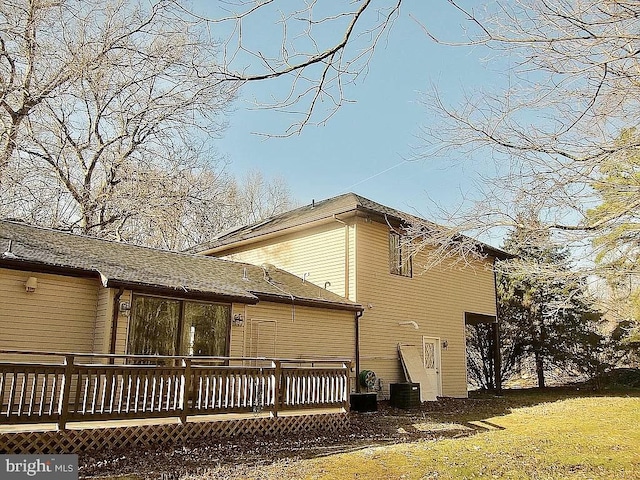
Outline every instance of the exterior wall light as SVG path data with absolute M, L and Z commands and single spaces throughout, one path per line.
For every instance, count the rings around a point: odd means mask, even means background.
M 239 314 L 235 314 L 233 318 L 233 325 L 236 326 L 243 326 L 244 324 L 244 318 L 242 314 L 238 313 Z
M 448 342 L 445 338 L 445 340 L 442 340 L 441 345 L 443 350 L 447 350 L 448 348 Z
M 127 316 L 129 316 L 131 312 L 131 302 L 127 301 L 120 301 L 119 304 L 119 311 L 122 315 Z

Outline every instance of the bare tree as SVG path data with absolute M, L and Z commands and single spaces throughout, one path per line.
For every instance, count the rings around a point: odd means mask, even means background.
M 280 111 L 288 117 L 284 131 L 257 132 L 271 136 L 289 136 L 300 133 L 306 125 L 323 125 L 343 104 L 350 102 L 345 88 L 365 76 L 376 46 L 390 30 L 399 13 L 403 0 L 364 0 L 356 2 L 351 0 L 290 2 L 273 0 L 226 0 L 216 8 L 209 5 L 210 10 L 206 16 L 191 9 L 189 15 L 200 20 L 214 36 L 223 34 L 223 63 L 228 79 L 244 82 L 269 81 L 278 80 L 286 93 L 280 96 L 269 90 L 268 98 L 254 98 L 254 107 Z
M 291 209 L 296 206 L 292 199 L 290 190 L 284 179 L 279 176 L 269 181 L 259 170 L 253 170 L 249 172 L 234 185 L 233 202 L 236 206 L 238 224 L 252 224 Z
M 106 91 L 121 86 L 122 78 L 116 80 L 118 68 L 130 70 L 148 68 L 156 61 L 162 66 L 150 72 L 150 78 L 143 79 L 149 84 L 153 78 L 167 82 L 185 80 L 186 67 L 202 79 L 201 90 L 207 78 L 216 84 L 217 65 L 211 62 L 215 44 L 205 45 L 189 31 L 190 25 L 183 21 L 174 23 L 176 7 L 169 0 L 161 0 L 148 5 L 122 0 L 114 2 L 84 1 L 10 0 L 0 5 L 0 138 L 0 176 L 4 173 L 9 162 L 21 145 L 28 143 L 25 138 L 27 131 L 33 132 L 34 122 L 29 126 L 25 125 L 28 119 L 47 114 L 70 88 L 79 89 L 78 82 L 101 83 Z M 179 53 L 187 56 L 176 63 Z M 134 80 L 143 81 L 141 72 Z M 204 52 L 209 55 L 205 63 Z M 190 66 L 189 60 L 197 60 Z M 162 58 L 168 54 L 170 59 Z
M 171 213 L 173 219 L 183 218 L 176 213 L 199 200 L 203 209 L 217 209 L 214 200 L 220 189 L 216 161 L 204 155 L 199 145 L 220 132 L 222 116 L 240 84 L 226 81 L 215 60 L 216 45 L 185 21 L 175 22 L 176 5 L 168 1 L 146 5 L 125 0 L 117 2 L 72 2 L 50 3 L 33 0 L 28 2 L 31 14 L 21 19 L 33 37 L 57 35 L 62 41 L 53 45 L 66 60 L 55 68 L 76 72 L 39 97 L 36 104 L 22 95 L 21 101 L 35 104 L 3 132 L 5 157 L 12 154 L 13 163 L 3 165 L 13 179 L 22 178 L 5 186 L 3 197 L 10 200 L 10 212 L 81 233 L 130 240 L 142 234 L 131 227 L 154 219 L 157 223 Z M 47 71 L 58 55 L 49 43 L 22 38 L 16 33 L 9 42 L 17 48 L 6 56 L 9 65 L 26 65 L 21 88 L 31 95 L 28 70 Z M 164 241 L 170 247 L 176 242 Z M 20 132 L 18 138 L 10 132 Z
M 46 99 L 61 91 L 64 87 L 104 53 L 96 49 L 92 51 L 85 42 L 90 39 L 84 37 L 70 38 L 62 34 L 62 26 L 67 25 L 74 30 L 82 20 L 78 11 L 58 8 L 51 4 L 35 1 L 7 0 L 0 8 L 0 187 L 7 166 L 21 140 L 20 134 L 23 121 Z M 42 33 L 39 28 L 45 21 L 54 27 Z M 41 48 L 43 44 L 47 45 L 46 49 Z M 55 56 L 49 52 L 58 52 Z
M 577 247 L 574 251 L 593 259 L 592 240 L 623 225 L 636 225 L 638 218 L 638 182 L 621 181 L 607 174 L 611 166 L 637 155 L 640 136 L 622 131 L 636 126 L 640 107 L 640 3 L 622 0 L 564 0 L 555 2 L 524 0 L 497 4 L 478 11 L 466 10 L 456 0 L 449 0 L 471 27 L 467 39 L 456 44 L 485 50 L 488 58 L 505 70 L 504 89 L 471 93 L 458 106 L 445 103 L 436 89 L 424 100 L 432 114 L 441 120 L 423 128 L 423 133 L 429 155 L 449 154 L 478 161 L 493 159 L 496 173 L 485 179 L 465 207 L 441 212 L 441 218 L 455 227 L 451 231 L 442 233 L 442 242 L 461 232 L 483 235 L 513 227 L 527 227 L 527 219 L 543 220 L 540 228 L 550 229 L 557 244 Z M 609 182 L 611 189 L 627 193 L 627 200 L 595 216 L 593 207 L 602 202 L 602 195 L 596 186 L 600 182 Z M 457 43 L 434 37 L 425 25 L 425 32 L 436 42 L 452 45 Z M 594 262 L 580 261 L 579 266 L 594 271 Z M 627 173 L 637 179 L 638 171 L 634 165 Z M 605 242 L 597 248 L 606 249 L 612 246 Z M 630 244 L 637 245 L 629 236 Z
M 399 12 L 402 0 L 352 2 L 344 0 L 321 5 L 315 0 L 300 6 L 289 2 L 232 0 L 210 5 L 206 17 L 176 0 L 153 0 L 146 4 L 133 0 L 118 0 L 114 2 L 85 1 L 7 0 L 0 7 L 0 179 L 20 139 L 22 123 L 45 99 L 58 96 L 69 84 L 106 62 L 112 53 L 137 47 L 136 41 L 154 36 L 168 49 L 176 39 L 178 48 L 196 33 L 199 37 L 197 51 L 202 54 L 203 42 L 208 44 L 211 53 L 221 49 L 220 59 L 214 64 L 198 62 L 193 67 L 198 69 L 199 76 L 240 86 L 247 82 L 281 79 L 287 86 L 285 95 L 279 98 L 272 95 L 270 101 L 255 101 L 258 108 L 278 109 L 292 119 L 283 136 L 293 135 L 310 123 L 324 123 L 347 101 L 345 86 L 364 76 L 378 41 L 389 31 Z M 117 23 L 107 29 L 103 28 L 112 17 Z M 272 43 L 274 37 L 281 41 Z
M 152 178 L 138 184 L 140 188 L 147 190 L 160 189 L 157 193 L 148 195 L 143 192 L 134 192 L 131 204 L 138 205 L 141 210 L 130 218 L 125 232 L 127 241 L 176 250 L 185 250 L 196 245 L 206 243 L 223 230 L 257 222 L 295 207 L 289 188 L 283 179 L 279 178 L 268 180 L 260 171 L 254 170 L 238 181 L 226 172 L 199 169 L 196 171 L 189 171 L 176 177 L 174 182 L 164 182 L 164 175 L 160 176 L 160 181 L 154 182 Z M 156 198 L 163 202 L 159 205 L 147 205 L 135 199 Z M 163 212 L 162 216 L 156 215 L 159 210 Z
M 286 185 L 282 181 L 265 182 L 259 174 L 252 174 L 239 186 L 224 171 L 223 164 L 210 155 L 212 139 L 220 132 L 224 110 L 243 84 L 268 80 L 288 82 L 288 95 L 258 107 L 279 109 L 293 119 L 284 136 L 298 132 L 307 124 L 324 122 L 346 101 L 344 87 L 364 74 L 378 40 L 388 31 L 398 13 L 401 0 L 380 4 L 367 0 L 357 4 L 348 1 L 319 6 L 315 0 L 302 6 L 267 0 L 256 2 L 233 0 L 212 5 L 205 18 L 176 0 L 118 0 L 113 2 L 61 0 L 7 0 L 0 8 L 0 213 L 85 233 L 176 248 L 187 246 L 244 217 L 250 221 L 278 212 L 290 203 Z M 272 48 L 259 33 L 274 24 L 281 41 L 277 48 Z
M 223 170 L 216 171 L 209 168 L 196 166 L 190 167 L 183 166 L 169 173 L 164 169 L 157 171 L 149 171 L 131 186 L 135 188 L 126 198 L 122 199 L 122 210 L 127 212 L 128 216 L 119 223 L 117 233 L 120 239 L 139 244 L 174 250 L 183 250 L 210 239 L 220 232 L 237 222 L 236 208 L 233 202 L 233 178 Z

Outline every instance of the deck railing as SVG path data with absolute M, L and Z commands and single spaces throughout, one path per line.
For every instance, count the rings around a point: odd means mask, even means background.
M 279 411 L 337 407 L 348 410 L 350 361 L 345 359 L 282 359 L 215 357 L 154 356 L 43 353 L 0 351 L 0 358 L 11 358 L 11 361 L 0 361 L 0 424 L 57 423 L 61 430 L 71 421 L 101 421 L 140 418 L 179 417 L 185 423 L 190 416 L 227 413 L 264 412 L 277 416 Z

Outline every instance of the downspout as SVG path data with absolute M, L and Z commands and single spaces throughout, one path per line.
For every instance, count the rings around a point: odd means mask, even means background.
M 345 233 L 344 242 L 345 249 L 344 254 L 344 297 L 349 299 L 350 295 L 350 274 L 349 265 L 350 261 L 349 250 L 349 225 L 345 222 L 337 218 L 336 214 L 333 214 L 333 219 L 343 225 Z M 355 324 L 355 374 L 356 392 L 361 393 L 361 387 L 359 379 L 360 371 L 360 327 L 359 323 L 364 311 L 357 311 L 354 316 Z
M 118 322 L 119 312 L 119 301 L 121 297 L 124 292 L 124 288 L 120 287 L 114 298 L 113 311 L 112 316 L 110 349 L 109 352 L 111 354 L 115 354 L 116 347 L 117 333 Z M 112 356 L 109 360 L 110 365 L 114 363 L 114 359 Z
M 361 388 L 359 379 L 360 371 L 360 330 L 359 321 L 363 314 L 363 311 L 359 311 L 355 313 L 355 356 L 356 392 L 359 393 L 361 392 Z

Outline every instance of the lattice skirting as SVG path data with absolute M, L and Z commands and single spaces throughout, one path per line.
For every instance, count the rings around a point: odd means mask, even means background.
M 348 413 L 334 413 L 281 417 L 265 417 L 195 423 L 133 426 L 110 428 L 0 434 L 0 454 L 35 454 L 74 453 L 135 447 L 184 444 L 194 439 L 203 440 L 245 435 L 271 436 L 320 431 L 337 432 L 346 430 L 349 426 Z

